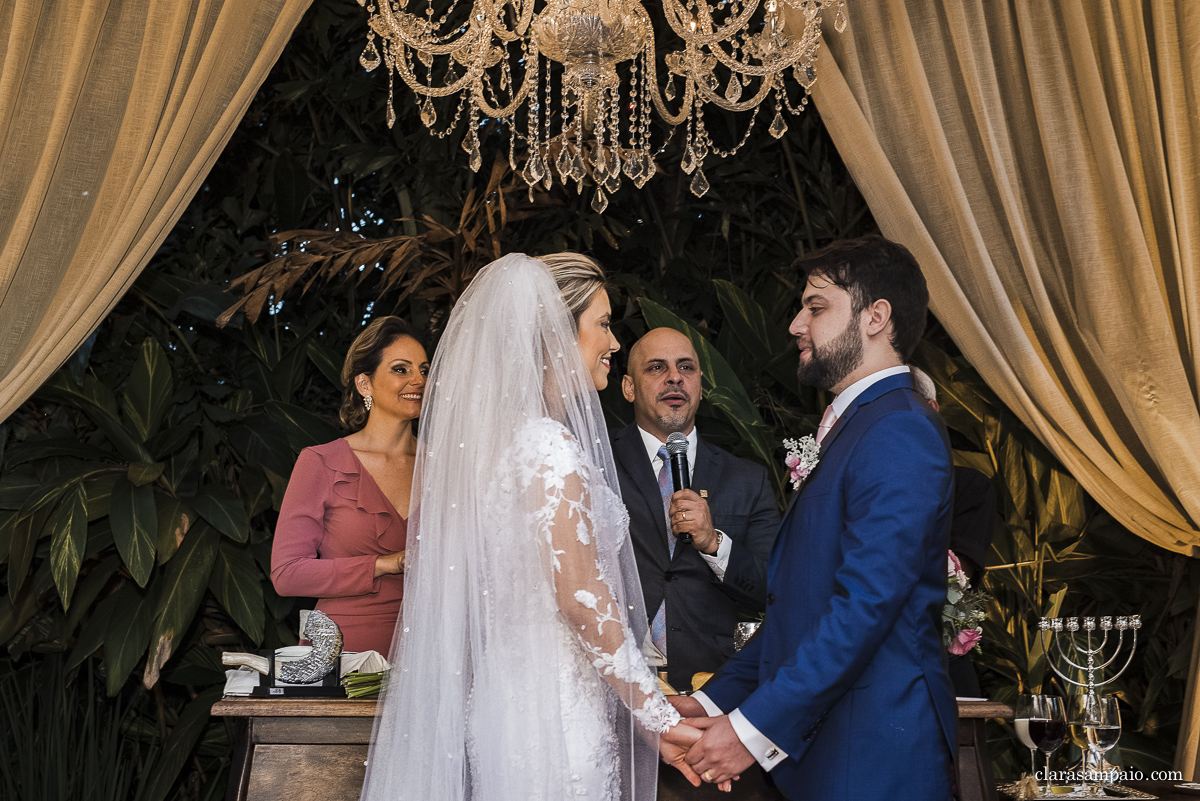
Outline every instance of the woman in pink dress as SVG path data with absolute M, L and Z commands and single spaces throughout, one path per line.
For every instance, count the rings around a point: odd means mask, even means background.
M 340 416 L 344 425 L 355 433 L 328 443 L 302 450 L 286 490 L 274 538 L 271 577 L 280 595 L 319 598 L 316 608 L 330 616 L 342 630 L 346 651 L 375 650 L 387 656 L 401 606 L 407 524 L 417 442 L 414 427 L 420 412 L 430 362 L 412 327 L 395 316 L 373 320 L 350 346 L 341 374 L 345 389 Z

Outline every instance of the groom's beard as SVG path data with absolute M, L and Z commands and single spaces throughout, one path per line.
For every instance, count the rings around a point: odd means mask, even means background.
M 813 386 L 829 391 L 862 364 L 863 355 L 863 341 L 861 332 L 858 326 L 858 316 L 853 314 L 845 330 L 826 346 L 818 348 L 814 342 L 808 363 L 801 362 L 797 369 L 797 375 L 801 384 Z

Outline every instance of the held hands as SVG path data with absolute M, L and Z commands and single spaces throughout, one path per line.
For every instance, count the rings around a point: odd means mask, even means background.
M 731 789 L 731 781 L 739 778 L 740 773 L 726 777 L 716 777 L 713 773 L 706 777 L 694 768 L 695 758 L 690 751 L 700 738 L 693 736 L 691 732 L 699 733 L 699 727 L 690 724 L 697 720 L 706 722 L 718 719 L 704 717 L 706 712 L 702 704 L 694 697 L 678 696 L 668 696 L 668 700 L 680 714 L 690 719 L 661 737 L 660 746 L 664 761 L 678 768 L 694 786 L 699 786 L 701 780 L 709 781 L 710 777 L 715 779 L 719 778 L 718 788 L 728 793 Z M 668 758 L 668 750 L 664 747 L 669 735 L 680 729 L 686 730 L 691 741 L 684 749 L 682 765 Z
M 672 495 L 669 513 L 673 533 L 678 537 L 685 534 L 691 534 L 693 547 L 702 553 L 711 555 L 716 553 L 718 546 L 717 534 L 713 526 L 708 503 L 693 490 L 687 489 L 677 491 Z
M 726 785 L 755 763 L 755 758 L 740 741 L 727 715 L 716 717 L 688 718 L 684 724 L 705 731 L 699 741 L 689 748 L 686 759 L 692 770 L 706 781 Z
M 384 575 L 403 574 L 405 567 L 405 551 L 400 551 L 381 555 L 376 557 L 374 573 L 374 578 L 379 578 Z
M 697 787 L 701 786 L 701 778 L 687 761 L 688 749 L 694 746 L 701 736 L 700 730 L 681 722 L 660 736 L 659 748 L 662 759 L 665 763 L 678 769 L 693 786 Z M 718 786 L 722 791 L 729 792 L 731 788 L 731 780 L 725 780 Z

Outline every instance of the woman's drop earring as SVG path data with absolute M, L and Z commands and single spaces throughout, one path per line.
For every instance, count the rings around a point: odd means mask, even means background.
M 366 395 L 363 400 L 366 412 L 370 412 L 373 402 L 372 396 Z

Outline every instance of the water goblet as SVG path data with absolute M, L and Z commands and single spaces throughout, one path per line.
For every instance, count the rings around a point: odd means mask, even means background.
M 1036 779 L 1036 753 L 1038 749 L 1038 743 L 1033 734 L 1034 727 L 1041 729 L 1043 724 L 1050 722 L 1052 718 L 1049 711 L 1049 700 L 1051 696 L 1040 694 L 1025 694 L 1019 696 L 1015 707 L 1014 724 L 1017 734 L 1022 743 L 1030 750 L 1031 768 L 1031 775 Z
M 1095 696 L 1094 712 L 1085 724 L 1085 734 L 1090 748 L 1095 755 L 1095 762 L 1098 766 L 1104 764 L 1104 755 L 1119 742 L 1121 731 L 1121 723 L 1117 697 L 1112 695 Z

